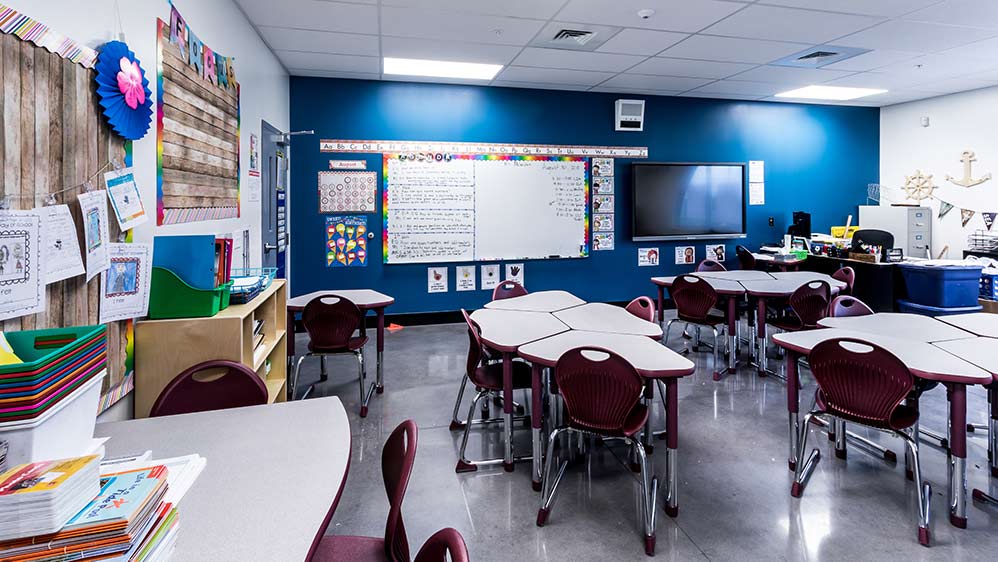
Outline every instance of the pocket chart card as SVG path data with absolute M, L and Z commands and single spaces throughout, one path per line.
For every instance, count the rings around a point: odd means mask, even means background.
M 68 205 L 53 205 L 41 209 L 45 213 L 44 226 L 46 235 L 45 240 L 45 248 L 43 252 L 45 269 L 45 284 L 53 283 L 85 273 L 76 227 L 70 212 Z
M 0 211 L 0 320 L 9 319 L 45 311 L 45 294 L 44 269 L 41 264 L 42 230 L 41 213 L 33 211 Z
M 86 260 L 86 278 L 88 282 L 99 273 L 107 268 L 109 264 L 108 253 L 107 197 L 105 190 L 82 193 L 78 196 L 82 212 Z
M 375 212 L 375 208 L 377 188 L 377 172 L 342 171 L 324 171 L 318 173 L 319 213 L 340 213 L 349 212 L 370 213 Z
M 147 315 L 148 310 L 151 269 L 151 246 L 146 244 L 128 243 L 110 243 L 108 247 L 110 265 L 102 274 L 101 285 L 101 298 L 99 316 L 100 323 L 130 319 Z

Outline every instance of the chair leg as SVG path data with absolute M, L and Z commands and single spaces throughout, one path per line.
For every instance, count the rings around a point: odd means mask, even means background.
M 721 380 L 720 367 L 719 341 L 717 328 L 711 325 L 711 329 L 713 337 L 713 347 L 712 351 L 713 355 L 713 380 L 717 381 Z
M 648 556 L 654 556 L 656 543 L 655 528 L 655 510 L 657 495 L 657 478 L 651 476 L 647 466 L 646 454 L 641 443 L 631 439 L 626 439 L 632 449 L 637 455 L 642 475 L 641 488 L 645 551 Z
M 811 420 L 815 416 L 814 412 L 810 412 L 804 416 L 798 439 L 797 457 L 795 467 L 795 476 L 791 491 L 791 495 L 796 498 L 801 498 L 807 481 L 811 473 L 820 459 L 820 451 L 816 448 L 811 452 L 806 462 L 804 461 L 804 457 Z
M 364 349 L 362 347 L 357 353 L 359 366 L 360 378 L 361 404 L 360 415 L 364 419 L 367 415 L 369 402 L 376 389 L 376 384 L 372 384 L 370 388 L 366 388 L 366 365 Z
M 904 441 L 913 459 L 913 463 L 914 480 L 918 497 L 919 518 L 918 531 L 918 535 L 919 543 L 924 546 L 929 546 L 931 541 L 930 524 L 930 516 L 931 485 L 927 482 L 923 483 L 921 473 L 917 437 L 913 437 L 907 432 L 896 432 Z
M 303 362 L 307 356 L 302 354 L 297 360 L 294 372 L 291 386 L 290 391 L 290 398 L 292 401 L 296 398 L 296 394 L 298 386 L 298 383 L 301 366 Z
M 320 381 L 325 381 L 328 379 L 328 375 L 326 365 L 326 358 L 324 355 L 320 357 Z
M 549 435 L 548 441 L 542 489 L 542 502 L 537 514 L 536 525 L 540 527 L 544 526 L 548 519 L 550 512 L 559 484 L 568 465 L 568 461 L 562 461 L 557 477 L 552 481 L 552 470 L 555 461 L 554 452 L 555 444 L 562 433 L 571 432 L 569 428 L 558 428 Z
M 478 404 L 484 398 L 488 398 L 491 393 L 485 389 L 478 392 L 470 407 L 467 420 L 464 426 L 464 433 L 459 454 L 459 459 L 455 470 L 458 473 L 477 471 L 477 466 L 466 459 L 466 449 L 472 424 L 471 422 Z
M 460 421 L 458 418 L 460 406 L 463 399 L 463 396 L 469 379 L 467 373 L 465 373 L 462 378 L 457 397 L 454 406 L 452 418 L 450 425 L 450 430 L 456 430 L 465 427 L 465 422 Z
M 668 346 L 668 340 L 670 331 L 672 326 L 678 319 L 671 319 L 667 322 L 665 333 L 662 340 L 663 345 Z
M 846 436 L 846 423 L 842 420 L 836 419 L 832 422 L 835 429 L 835 437 L 834 441 L 835 445 L 835 456 L 840 459 L 847 459 Z

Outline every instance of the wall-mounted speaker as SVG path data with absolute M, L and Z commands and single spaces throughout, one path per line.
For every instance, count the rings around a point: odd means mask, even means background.
M 632 100 L 618 99 L 615 103 L 615 131 L 643 131 L 643 123 L 645 104 L 645 100 Z

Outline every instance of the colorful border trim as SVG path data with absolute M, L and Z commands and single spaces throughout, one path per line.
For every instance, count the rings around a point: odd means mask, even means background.
M 0 3 L 0 32 L 7 34 L 12 34 L 23 40 L 28 41 L 74 63 L 79 64 L 86 68 L 93 68 L 98 57 L 96 50 L 90 48 L 54 31 L 45 25 L 20 13 Z
M 588 146 L 584 145 L 547 145 L 495 143 L 445 142 L 425 141 L 337 140 L 321 139 L 320 144 L 320 153 L 441 153 L 459 155 L 536 156 L 598 157 L 642 159 L 648 157 L 648 147 L 640 147 Z

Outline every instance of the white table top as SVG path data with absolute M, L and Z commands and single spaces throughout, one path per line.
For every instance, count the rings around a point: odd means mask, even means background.
M 937 320 L 944 322 L 980 336 L 992 338 L 998 338 L 998 314 L 982 312 L 964 314 L 950 315 L 936 317 Z
M 519 346 L 569 330 L 568 326 L 549 313 L 486 309 L 478 309 L 471 314 L 471 318 L 477 322 L 481 328 L 483 341 L 491 348 L 504 352 L 515 352 Z
M 288 299 L 287 303 L 287 307 L 292 310 L 297 310 L 304 309 L 308 302 L 318 296 L 327 295 L 334 295 L 343 297 L 351 301 L 363 310 L 377 308 L 381 308 L 393 304 L 396 300 L 392 297 L 370 289 L 356 289 L 352 290 L 327 290 L 317 291 Z
M 966 384 L 989 384 L 993 378 L 990 373 L 931 344 L 920 341 L 883 335 L 879 333 L 872 333 L 841 329 L 819 329 L 775 334 L 772 338 L 776 344 L 806 355 L 819 343 L 829 339 L 840 338 L 853 338 L 877 344 L 897 356 L 915 375 L 925 379 Z
M 557 290 L 536 292 L 517 297 L 496 300 L 485 304 L 485 308 L 499 310 L 512 310 L 542 312 L 553 312 L 585 304 L 585 301 L 565 291 Z
M 774 278 L 769 280 L 754 280 L 741 282 L 749 295 L 763 297 L 785 297 L 789 296 L 800 287 L 812 281 L 825 280 L 831 286 L 832 295 L 836 295 L 845 284 L 831 278 L 825 274 L 806 272 L 786 272 L 790 273 L 806 273 L 808 276 L 799 276 L 779 278 L 775 277 L 784 273 L 773 273 Z
M 529 361 L 549 367 L 554 366 L 563 353 L 571 349 L 586 346 L 600 347 L 615 352 L 629 362 L 643 376 L 651 378 L 682 377 L 691 374 L 695 371 L 695 366 L 691 361 L 648 337 L 577 330 L 573 330 L 521 346 L 517 353 Z
M 97 424 L 95 434 L 99 437 L 111 437 L 106 446 L 109 458 L 152 451 L 155 459 L 197 453 L 207 458 L 207 465 L 179 506 L 181 525 L 173 560 L 304 560 L 319 529 L 345 479 L 351 448 L 351 433 L 346 413 L 337 397 L 182 415 Z
M 801 263 L 807 259 L 805 258 L 800 258 L 794 255 L 788 254 L 776 254 L 752 253 L 756 260 L 771 263 L 791 265 Z
M 807 271 L 791 271 L 787 272 L 773 272 L 771 275 L 778 280 L 791 280 L 798 281 L 802 284 L 817 280 L 821 280 L 826 282 L 833 288 L 842 289 L 848 285 L 844 282 L 836 279 L 829 275 L 823 273 Z
M 998 380 L 998 338 L 978 338 L 942 341 L 933 343 L 933 345 L 946 351 L 989 372 Z
M 590 303 L 557 312 L 553 315 L 574 330 L 584 330 L 598 332 L 637 335 L 641 336 L 658 337 L 662 335 L 662 330 L 659 324 L 640 319 L 627 311 L 623 308 L 604 303 Z
M 744 287 L 738 282 L 733 280 L 727 279 L 708 277 L 693 274 L 714 288 L 718 294 L 727 295 L 744 295 L 746 291 Z M 671 287 L 677 276 L 670 276 L 668 277 L 654 277 L 650 280 L 655 284 L 671 288 Z
M 764 280 L 773 279 L 772 275 L 764 271 L 752 270 L 731 270 L 727 271 L 714 271 L 694 272 L 690 274 L 704 278 L 708 278 L 725 279 L 735 281 Z
M 871 315 L 850 317 L 829 317 L 819 320 L 818 324 L 823 327 L 838 328 L 870 333 L 883 334 L 914 341 L 931 342 L 960 339 L 975 338 L 974 334 L 955 327 L 928 316 L 906 313 L 876 313 Z

